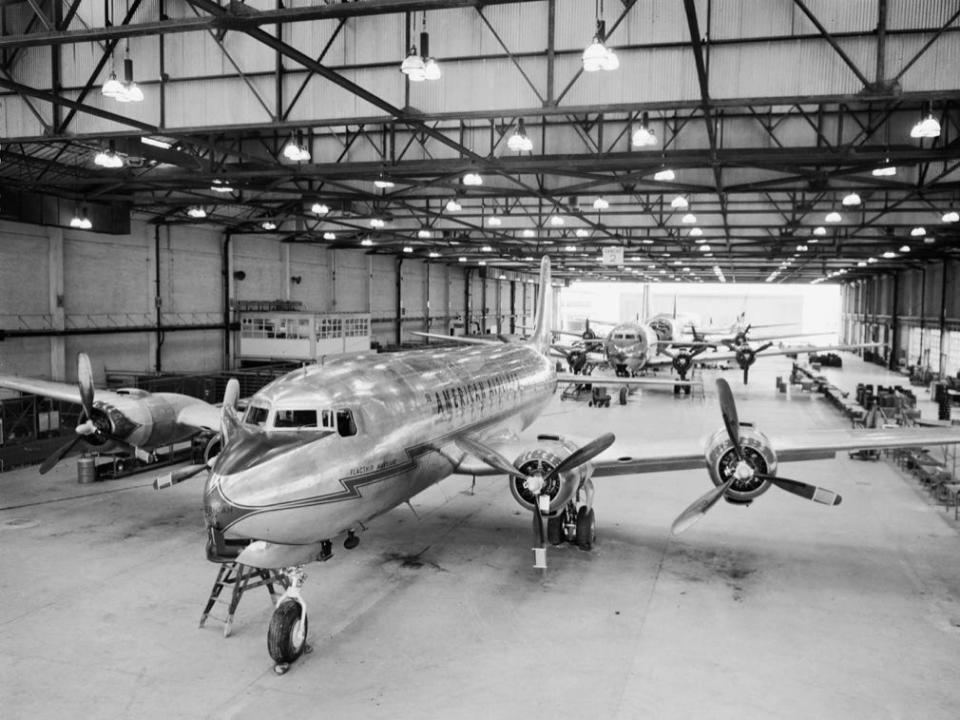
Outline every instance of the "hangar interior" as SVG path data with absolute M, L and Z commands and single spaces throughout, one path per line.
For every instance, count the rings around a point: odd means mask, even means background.
M 842 292 L 841 342 L 880 344 L 848 362 L 866 382 L 916 384 L 918 396 L 960 377 L 960 82 L 960 5 L 954 0 L 431 0 L 123 0 L 7 0 L 0 13 L 0 373 L 76 383 L 78 352 L 89 354 L 96 383 L 179 390 L 217 403 L 227 377 L 249 378 L 250 391 L 290 365 L 360 351 L 388 352 L 440 342 L 411 334 L 521 336 L 533 321 L 540 258 L 550 256 L 557 290 L 576 282 L 838 284 Z M 80 408 L 0 389 L 0 470 L 41 459 L 76 426 Z M 703 407 L 674 408 L 644 396 L 667 423 L 698 425 Z M 634 702 L 608 708 L 618 718 L 643 705 L 637 685 L 627 679 L 613 691 Z M 755 400 L 790 368 L 778 364 L 741 393 Z M 957 577 L 936 577 L 937 600 L 954 611 Z M 449 495 L 424 499 L 438 533 Z M 937 526 L 934 553 L 945 557 L 956 538 Z M 950 691 L 929 707 L 929 717 L 947 716 Z M 938 644 L 940 667 L 956 666 L 957 654 Z M 610 416 L 617 427 L 634 426 L 627 407 Z M 9 655 L 0 664 L 11 680 L 21 656 Z M 847 717 L 866 717 L 865 706 L 849 701 Z M 620 533 L 618 573 L 630 570 Z M 266 704 L 276 688 L 261 685 L 255 700 Z M 809 421 L 827 423 L 818 409 L 803 409 Z M 653 659 L 633 664 L 658 678 Z M 231 715 L 223 698 L 209 713 Z M 17 508 L 34 502 L 16 490 Z M 825 530 L 833 548 L 847 541 Z M 205 567 L 186 574 L 207 582 Z M 387 587 L 410 581 L 393 573 Z M 596 569 L 577 568 L 585 583 Z

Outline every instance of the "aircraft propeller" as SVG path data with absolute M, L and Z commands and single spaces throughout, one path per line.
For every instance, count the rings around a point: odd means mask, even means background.
M 740 346 L 736 348 L 736 359 L 743 371 L 743 384 L 748 384 L 749 369 L 755 361 L 757 355 L 773 345 L 773 342 L 768 342 L 755 349 L 747 345 Z
M 730 476 L 723 484 L 716 486 L 698 498 L 677 517 L 671 527 L 672 534 L 679 534 L 699 520 L 730 488 L 736 481 L 757 478 L 767 481 L 783 490 L 804 498 L 829 505 L 839 505 L 842 499 L 840 495 L 830 490 L 805 483 L 756 471 L 747 459 L 740 442 L 739 421 L 735 401 L 729 385 L 725 379 L 719 377 L 716 381 L 721 412 L 726 431 L 737 459 L 737 464 Z
M 580 447 L 569 455 L 544 476 L 523 474 L 518 468 L 495 449 L 473 438 L 461 437 L 456 442 L 461 449 L 471 453 L 488 465 L 509 475 L 516 476 L 524 480 L 525 488 L 535 497 L 533 518 L 537 534 L 538 545 L 534 548 L 535 556 L 535 567 L 546 569 L 546 535 L 544 525 L 544 513 L 549 511 L 550 495 L 541 491 L 545 488 L 549 487 L 557 477 L 588 462 L 612 445 L 615 440 L 614 433 L 606 433 Z
M 77 442 L 86 437 L 97 436 L 110 440 L 132 450 L 131 446 L 122 439 L 110 433 L 103 427 L 97 424 L 94 418 L 94 391 L 93 374 L 89 357 L 81 351 L 78 355 L 77 364 L 77 374 L 80 397 L 84 420 L 75 429 L 75 435 L 69 442 L 59 447 L 44 460 L 39 469 L 39 474 L 46 474 L 67 454 L 73 449 Z

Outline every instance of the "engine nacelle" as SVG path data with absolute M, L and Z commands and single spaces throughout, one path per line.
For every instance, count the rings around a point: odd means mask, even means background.
M 725 428 L 719 430 L 709 439 L 705 455 L 707 466 L 711 481 L 717 486 L 724 484 L 733 474 L 738 462 L 737 456 Z M 756 472 L 769 475 L 776 475 L 777 463 L 776 455 L 768 439 L 763 433 L 749 425 L 741 424 L 739 429 L 741 449 L 746 460 Z M 771 483 L 767 480 L 752 476 L 747 479 L 734 481 L 724 497 L 727 501 L 736 504 L 748 504 L 768 490 Z
M 562 438 L 539 436 L 537 447 L 523 452 L 515 460 L 514 465 L 526 475 L 544 477 L 578 448 L 575 443 Z M 562 510 L 573 497 L 583 481 L 589 478 L 592 473 L 591 463 L 585 463 L 554 478 L 541 492 L 550 497 L 549 514 Z M 510 476 L 509 480 L 511 493 L 517 502 L 528 512 L 535 512 L 536 495 L 528 490 L 523 479 L 517 476 Z

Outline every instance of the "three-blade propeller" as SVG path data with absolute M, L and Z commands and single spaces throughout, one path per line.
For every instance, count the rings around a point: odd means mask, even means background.
M 783 490 L 804 498 L 828 505 L 838 505 L 841 501 L 841 496 L 833 491 L 798 481 L 758 472 L 752 466 L 742 448 L 739 429 L 740 425 L 735 401 L 729 385 L 725 379 L 717 378 L 718 397 L 724 425 L 733 450 L 737 458 L 737 465 L 726 481 L 699 497 L 678 516 L 671 526 L 671 533 L 679 534 L 699 520 L 738 480 L 742 481 L 757 478 L 767 481 Z
M 520 477 L 524 481 L 526 489 L 535 496 L 533 515 L 537 544 L 534 548 L 536 568 L 546 569 L 546 535 L 544 525 L 544 514 L 548 512 L 551 499 L 549 494 L 545 492 L 557 477 L 588 462 L 612 445 L 615 440 L 614 433 L 606 433 L 580 447 L 565 458 L 544 476 L 535 475 L 527 476 L 495 449 L 476 439 L 462 436 L 456 442 L 460 448 L 470 453 L 491 467 L 508 475 Z
M 81 404 L 83 412 L 83 420 L 75 429 L 75 435 L 70 441 L 58 448 L 44 460 L 39 469 L 40 474 L 47 474 L 82 438 L 94 436 L 112 441 L 129 449 L 133 449 L 125 440 L 112 434 L 102 427 L 98 426 L 94 418 L 94 398 L 95 394 L 92 369 L 89 357 L 84 353 L 79 353 L 77 361 L 77 373 Z

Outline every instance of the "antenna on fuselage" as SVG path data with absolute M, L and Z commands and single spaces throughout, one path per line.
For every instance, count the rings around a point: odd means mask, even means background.
M 540 268 L 539 293 L 534 326 L 534 331 L 529 344 L 545 355 L 549 355 L 552 339 L 553 293 L 549 256 L 543 256 Z

